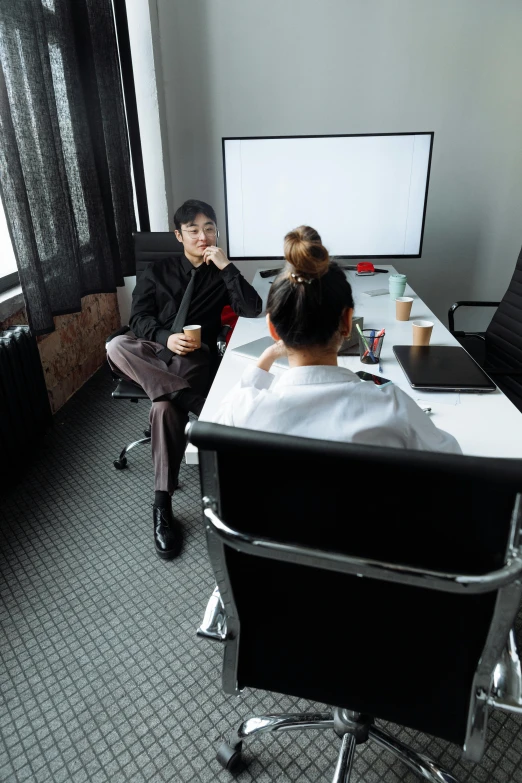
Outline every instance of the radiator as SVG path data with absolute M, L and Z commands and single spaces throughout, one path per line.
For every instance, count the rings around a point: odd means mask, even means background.
M 13 326 L 0 333 L 0 485 L 23 473 L 34 444 L 40 441 L 53 420 L 52 416 L 36 339 L 27 326 Z

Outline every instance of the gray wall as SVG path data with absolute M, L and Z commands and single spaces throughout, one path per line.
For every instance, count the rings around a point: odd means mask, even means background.
M 509 282 L 522 241 L 522 93 L 518 76 L 522 73 L 522 2 L 516 0 L 208 0 L 158 0 L 158 37 L 155 42 L 161 56 L 172 192 L 175 205 L 192 196 L 210 201 L 224 217 L 221 147 L 221 136 L 354 133 L 406 131 L 435 131 L 423 258 L 393 262 L 440 317 L 444 317 L 450 303 L 459 298 L 500 298 Z M 242 267 L 250 278 L 257 265 L 245 261 Z

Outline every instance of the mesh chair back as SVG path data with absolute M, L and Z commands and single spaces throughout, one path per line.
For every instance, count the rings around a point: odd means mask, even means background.
M 522 461 L 483 459 L 368 447 L 262 433 L 199 422 L 191 428 L 190 440 L 198 447 L 203 494 L 216 497 L 219 516 L 233 529 L 277 542 L 434 570 L 478 575 L 503 566 L 512 533 L 512 514 L 517 492 L 522 491 Z M 464 744 L 473 678 L 490 629 L 498 593 L 458 595 L 351 575 L 291 562 L 283 562 L 240 552 L 226 544 L 221 550 L 223 563 L 213 562 L 216 577 L 227 570 L 239 620 L 237 679 L 239 687 L 257 687 L 359 711 Z
M 514 368 L 520 372 L 522 368 L 522 249 L 517 261 L 513 276 L 506 292 L 494 315 L 485 335 L 487 351 L 487 364 L 492 367 L 501 368 Z M 522 375 L 514 376 L 505 375 L 498 379 L 504 392 L 520 407 L 522 400 Z

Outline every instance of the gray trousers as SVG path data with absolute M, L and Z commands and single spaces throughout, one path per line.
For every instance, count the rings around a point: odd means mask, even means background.
M 198 394 L 206 395 L 209 383 L 210 360 L 207 345 L 185 356 L 174 355 L 169 365 L 156 356 L 165 347 L 158 343 L 144 340 L 126 334 L 114 338 L 107 344 L 107 357 L 110 365 L 116 373 L 139 384 L 144 390 L 152 402 L 150 417 L 152 456 L 155 474 L 155 490 L 172 493 L 176 486 L 179 469 L 186 445 L 185 429 L 189 415 L 177 407 L 175 403 L 160 398 L 167 394 L 189 387 Z

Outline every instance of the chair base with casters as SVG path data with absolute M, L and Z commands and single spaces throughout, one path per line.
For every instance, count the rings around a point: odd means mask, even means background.
M 233 773 L 240 770 L 243 764 L 242 755 L 243 743 L 264 733 L 280 733 L 285 731 L 332 729 L 342 741 L 334 776 L 333 783 L 347 783 L 350 778 L 356 745 L 371 741 L 393 754 L 421 778 L 432 783 L 458 783 L 457 779 L 425 755 L 417 752 L 374 724 L 372 717 L 343 708 L 334 708 L 328 713 L 295 713 L 260 715 L 252 717 L 241 723 L 236 733 L 229 742 L 223 742 L 219 748 L 216 757 L 223 768 Z M 496 667 L 493 678 L 495 685 L 489 701 L 490 705 L 518 714 L 522 714 L 522 671 L 513 629 L 509 635 L 508 642 Z M 198 636 L 216 641 L 225 642 L 227 638 L 226 614 L 217 585 L 208 602 L 202 623 L 197 632 Z
M 149 399 L 142 387 L 129 380 L 118 378 L 118 383 L 112 394 L 113 399 L 126 399 L 137 404 L 140 399 Z M 118 458 L 113 461 L 114 468 L 121 470 L 127 467 L 127 454 L 130 450 L 139 445 L 148 444 L 151 442 L 151 435 L 150 426 L 143 431 L 144 437 L 132 442 L 123 448 Z
M 423 754 L 417 752 L 394 737 L 386 731 L 374 725 L 372 718 L 350 710 L 339 708 L 335 708 L 329 712 L 317 713 L 294 713 L 263 715 L 250 718 L 241 724 L 236 735 L 229 743 L 223 742 L 218 751 L 217 759 L 224 768 L 231 772 L 239 771 L 242 764 L 241 754 L 244 741 L 256 738 L 261 734 L 270 733 L 277 734 L 288 731 L 305 730 L 332 730 L 342 740 L 332 783 L 349 783 L 357 745 L 370 741 L 393 754 L 422 779 L 431 783 L 459 783 L 452 775 Z

